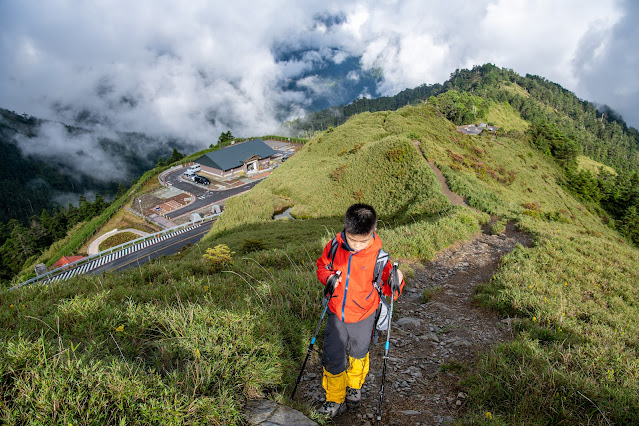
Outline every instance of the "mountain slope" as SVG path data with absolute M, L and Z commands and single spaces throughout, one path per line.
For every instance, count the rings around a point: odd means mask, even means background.
M 639 251 L 604 224 L 590 205 L 582 203 L 566 190 L 564 168 L 534 148 L 529 136 L 518 133 L 498 137 L 462 135 L 431 105 L 400 108 L 397 112 L 358 115 L 333 131 L 314 137 L 289 170 L 279 170 L 256 191 L 229 202 L 223 223 L 231 223 L 247 206 L 286 193 L 296 212 L 315 211 L 300 192 L 310 180 L 326 182 L 326 175 L 340 166 L 339 155 L 324 170 L 308 167 L 304 155 L 312 156 L 326 141 L 334 141 L 336 152 L 354 148 L 361 140 L 376 141 L 381 135 L 406 141 L 417 140 L 425 157 L 439 165 L 453 190 L 466 198 L 470 205 L 486 213 L 513 220 L 535 238 L 531 249 L 518 248 L 505 258 L 495 278 L 480 291 L 478 298 L 482 303 L 518 320 L 514 322 L 517 336 L 513 342 L 496 348 L 485 356 L 466 384 L 472 395 L 466 422 L 480 421 L 487 412 L 507 423 L 584 423 L 588 421 L 620 423 L 636 422 L 637 398 L 637 344 L 637 313 L 634 307 L 639 300 L 639 292 L 634 284 L 639 281 Z M 419 245 L 412 242 L 420 237 L 424 221 L 392 226 L 383 221 L 379 231 L 391 255 L 419 259 Z M 345 204 L 354 201 L 349 186 L 336 186 Z M 397 212 L 382 203 L 377 203 L 380 212 L 398 220 Z M 361 185 L 375 185 L 367 172 L 357 169 Z M 326 205 L 325 214 L 337 215 L 340 206 L 331 202 Z M 359 123 L 364 120 L 371 126 L 365 132 Z M 389 197 L 384 184 L 378 189 Z M 363 199 L 377 205 L 373 196 Z M 441 228 L 442 222 L 436 222 L 435 229 Z
M 462 136 L 440 110 L 429 103 L 389 112 L 365 113 L 312 138 L 300 151 L 247 194 L 229 200 L 223 217 L 201 243 L 178 254 L 120 274 L 78 278 L 69 282 L 0 294 L 0 390 L 3 396 L 2 417 L 9 423 L 22 423 L 37 417 L 51 421 L 85 418 L 112 425 L 125 418 L 129 423 L 239 423 L 245 399 L 266 394 L 286 394 L 295 378 L 318 317 L 322 292 L 315 276 L 315 261 L 325 243 L 340 229 L 344 208 L 356 200 L 371 203 L 380 211 L 379 234 L 392 257 L 400 260 L 411 287 L 411 264 L 432 259 L 435 253 L 457 242 L 469 240 L 492 215 L 512 221 L 534 238 L 532 248 L 518 247 L 503 259 L 495 278 L 476 295 L 481 304 L 513 318 L 515 339 L 491 350 L 463 378 L 462 388 L 469 393 L 463 424 L 483 422 L 487 415 L 506 424 L 537 423 L 637 423 L 639 410 L 637 292 L 639 252 L 603 223 L 593 206 L 576 198 L 565 188 L 566 177 L 563 166 L 536 148 L 529 135 L 518 131 L 501 135 Z M 437 163 L 454 191 L 465 197 L 473 209 L 448 204 L 426 160 Z M 274 213 L 289 206 L 297 220 L 271 220 Z M 522 119 L 504 103 L 500 112 L 509 123 Z M 203 260 L 203 254 L 223 243 L 233 253 L 225 253 L 222 246 L 212 251 L 213 262 Z M 100 399 L 92 398 L 98 388 Z
M 0 207 L 0 222 L 7 222 L 11 219 L 17 219 L 25 223 L 33 215 L 39 216 L 44 208 L 50 211 L 54 208 L 65 207 L 68 202 L 76 200 L 87 192 L 95 192 L 110 196 L 114 195 L 118 185 L 117 181 L 106 182 L 86 176 L 82 177 L 68 172 L 59 162 L 24 154 L 16 140 L 21 137 L 27 140 L 36 138 L 39 126 L 44 122 L 33 117 L 19 116 L 6 110 L 0 109 L 0 144 L 3 154 L 0 160 L 0 197 L 3 201 Z M 69 193 L 75 196 L 68 197 Z

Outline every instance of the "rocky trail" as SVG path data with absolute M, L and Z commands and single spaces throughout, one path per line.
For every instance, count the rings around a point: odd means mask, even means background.
M 469 370 L 481 352 L 493 345 L 511 338 L 509 324 L 497 315 L 477 306 L 472 300 L 477 285 L 489 281 L 496 271 L 501 257 L 514 249 L 517 244 L 528 246 L 531 238 L 508 225 L 505 233 L 498 235 L 479 234 L 471 241 L 457 244 L 437 254 L 432 261 L 416 270 L 415 278 L 408 280 L 403 294 L 395 303 L 385 386 L 382 424 L 401 425 L 434 425 L 447 424 L 455 420 L 464 409 L 466 395 L 458 384 L 461 372 Z M 385 333 L 380 333 L 379 343 L 371 346 L 370 356 L 371 362 L 369 375 L 363 389 L 361 406 L 354 410 L 350 410 L 334 419 L 335 425 L 375 425 L 382 371 Z M 308 365 L 298 392 L 298 399 L 320 406 L 325 395 L 321 386 L 322 369 L 317 356 L 312 364 Z M 424 290 L 431 297 L 425 301 Z

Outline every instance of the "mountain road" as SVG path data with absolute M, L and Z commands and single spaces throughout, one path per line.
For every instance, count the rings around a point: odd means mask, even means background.
M 115 272 L 142 265 L 151 260 L 164 255 L 169 255 L 177 253 L 187 245 L 196 243 L 202 239 L 205 234 L 209 231 L 214 221 L 209 221 L 193 229 L 144 248 L 114 260 L 90 271 L 89 274 L 97 274 L 108 271 Z
M 165 178 L 165 182 L 172 186 L 195 196 L 196 200 L 192 203 L 182 208 L 170 212 L 165 215 L 169 220 L 175 218 L 222 200 L 249 190 L 259 183 L 259 181 L 251 182 L 236 188 L 224 190 L 213 190 L 207 189 L 204 185 L 183 181 L 180 176 L 186 169 L 181 169 L 169 174 Z

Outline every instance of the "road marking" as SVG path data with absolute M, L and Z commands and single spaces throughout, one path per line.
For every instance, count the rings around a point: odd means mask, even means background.
M 189 239 L 199 235 L 201 235 L 209 231 L 211 229 L 208 229 L 204 231 L 203 232 L 194 234 L 188 237 L 158 249 L 152 252 L 146 254 L 140 257 L 133 259 L 130 261 L 126 263 L 115 268 L 109 270 L 109 272 L 114 272 L 134 262 L 144 258 L 148 257 L 153 254 Z

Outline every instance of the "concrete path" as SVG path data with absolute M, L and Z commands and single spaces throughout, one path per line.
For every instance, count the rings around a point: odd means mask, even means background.
M 117 228 L 104 234 L 99 237 L 90 244 L 87 250 L 89 256 L 99 253 L 99 245 L 105 240 L 113 235 L 120 233 L 126 232 L 130 232 L 136 234 L 140 236 L 144 236 L 149 235 L 148 233 L 135 229 L 130 228 L 122 230 L 118 230 Z
M 300 412 L 286 405 L 278 404 L 273 401 L 266 399 L 255 399 L 248 402 L 245 413 L 246 421 L 251 425 L 274 426 L 282 425 L 309 426 L 316 426 L 317 424 Z

